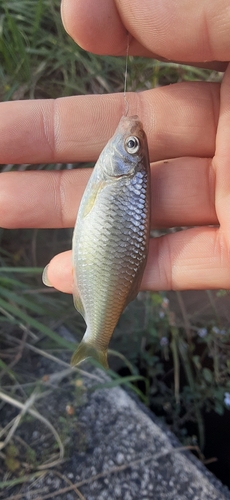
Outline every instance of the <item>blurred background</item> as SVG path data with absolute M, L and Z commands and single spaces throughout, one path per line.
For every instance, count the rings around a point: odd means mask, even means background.
M 138 398 L 167 424 L 183 444 L 196 446 L 199 458 L 226 484 L 230 487 L 230 352 L 230 322 L 229 291 L 212 291 L 161 293 L 140 293 L 135 301 L 129 305 L 120 320 L 111 342 L 109 374 L 113 382 L 135 392 Z M 84 332 L 84 322 L 73 306 L 72 297 L 44 287 L 41 281 L 41 270 L 55 254 L 71 248 L 72 230 L 0 230 L 0 416 L 0 435 L 7 441 L 0 450 L 0 470 L 8 480 L 23 474 L 25 461 L 31 469 L 43 461 L 33 446 L 21 448 L 16 438 L 17 429 L 6 439 L 8 422 L 15 417 L 17 404 L 30 398 L 34 391 L 42 396 L 44 389 L 41 377 L 46 375 L 40 370 L 43 358 L 67 364 L 75 345 L 67 336 L 70 331 L 79 342 Z M 80 49 L 64 31 L 61 21 L 59 0 L 22 0 L 0 1 L 0 101 L 45 98 L 55 98 L 63 96 L 123 92 L 125 65 L 124 58 L 95 56 Z M 177 64 L 167 64 L 154 60 L 129 57 L 127 91 L 139 91 L 182 81 L 200 80 L 220 82 L 222 77 L 220 73 Z M 1 165 L 1 172 L 51 169 L 73 169 L 84 165 L 70 164 L 13 165 Z M 153 237 L 165 233 L 153 230 Z M 185 228 L 169 228 L 168 231 L 179 231 Z M 57 419 L 56 426 L 64 425 Z

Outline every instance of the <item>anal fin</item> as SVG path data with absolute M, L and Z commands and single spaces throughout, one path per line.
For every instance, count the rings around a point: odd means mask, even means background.
M 81 300 L 80 296 L 74 293 L 73 295 L 73 299 L 74 305 L 75 307 L 78 311 L 83 317 L 85 320 L 85 312 L 83 304 Z

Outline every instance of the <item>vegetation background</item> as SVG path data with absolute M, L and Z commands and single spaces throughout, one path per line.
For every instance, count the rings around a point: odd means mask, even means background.
M 163 418 L 184 444 L 198 445 L 200 459 L 211 463 L 210 467 L 229 486 L 229 464 L 223 461 L 224 450 L 230 445 L 229 423 L 230 413 L 230 364 L 229 293 L 221 290 L 204 292 L 140 293 L 134 305 L 130 304 L 121 319 L 113 338 L 111 353 L 111 384 L 122 384 L 135 391 L 139 398 L 158 415 Z M 30 399 L 41 397 L 45 390 L 42 381 L 36 379 L 31 368 L 21 363 L 29 351 L 50 359 L 58 364 L 63 364 L 63 353 L 67 353 L 67 361 L 75 346 L 63 333 L 64 329 L 76 334 L 76 340 L 80 340 L 84 331 L 84 322 L 74 309 L 71 297 L 43 287 L 41 280 L 42 269 L 53 255 L 71 247 L 71 230 L 6 230 L 0 229 L 0 412 L 8 405 L 21 409 Z M 65 32 L 61 22 L 59 0 L 0 0 L 0 100 L 48 98 L 80 94 L 122 92 L 124 84 L 125 60 L 121 58 L 96 56 L 84 51 L 75 44 Z M 128 90 L 137 91 L 187 80 L 221 81 L 222 75 L 216 72 L 174 64 L 167 64 L 154 60 L 130 57 L 128 71 Z M 23 473 L 17 456 L 18 450 L 14 440 L 18 429 L 26 415 L 21 415 L 16 426 L 14 417 L 5 427 L 0 428 L 2 443 L 0 448 L 3 476 L 2 487 Z M 79 168 L 77 164 L 10 165 L 1 165 L 1 171 L 40 169 L 63 169 Z M 38 462 L 35 451 L 27 445 L 27 464 L 33 472 Z M 215 429 L 217 425 L 223 428 L 223 440 L 219 431 L 216 444 Z M 169 232 L 184 228 L 169 228 Z M 212 459 L 218 455 L 218 462 Z

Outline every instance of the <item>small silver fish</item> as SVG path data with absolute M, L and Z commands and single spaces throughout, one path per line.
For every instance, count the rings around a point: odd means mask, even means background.
M 113 137 L 108 142 L 99 157 L 88 183 L 81 201 L 73 236 L 73 264 L 75 288 L 74 295 L 74 305 L 84 318 L 87 326 L 84 336 L 73 356 L 71 362 L 72 366 L 76 365 L 87 358 L 93 357 L 108 369 L 107 353 L 109 342 L 121 314 L 129 302 L 133 300 L 138 293 L 147 258 L 150 226 L 150 170 L 147 140 L 143 127 L 137 116 L 122 117 Z

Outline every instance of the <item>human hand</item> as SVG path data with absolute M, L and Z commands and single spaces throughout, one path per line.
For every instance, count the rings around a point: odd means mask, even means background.
M 227 66 L 219 63 L 223 61 L 230 61 L 229 27 L 230 23 L 230 9 L 228 0 L 192 0 L 178 0 L 174 3 L 170 0 L 146 0 L 142 2 L 137 0 L 80 0 L 62 0 L 62 17 L 66 30 L 75 41 L 87 51 L 99 54 L 118 55 L 125 55 L 127 44 L 127 30 L 130 34 L 130 45 L 129 54 L 138 55 L 174 61 L 192 63 L 199 63 L 203 66 L 212 67 L 221 70 Z M 211 64 L 214 60 L 217 63 Z
M 152 227 L 200 226 L 151 240 L 148 261 L 142 284 L 143 289 L 167 289 L 230 288 L 229 258 L 230 210 L 230 154 L 228 139 L 230 130 L 229 97 L 230 70 L 228 68 L 221 89 L 218 84 L 198 83 L 182 83 L 137 94 L 128 94 L 130 114 L 138 114 L 143 123 L 148 137 L 150 153 L 151 164 L 152 182 Z M 100 96 L 84 96 L 60 99 L 56 101 L 26 101 L 5 103 L 1 104 L 0 140 L 1 162 L 12 163 L 66 162 L 96 160 L 102 148 L 113 133 L 124 109 L 123 95 L 116 94 Z M 74 225 L 77 209 L 90 172 L 83 170 L 51 172 L 14 172 L 1 174 L 0 193 L 0 227 L 70 227 Z M 55 257 L 49 265 L 48 278 L 55 287 L 66 292 L 72 292 L 72 274 L 70 251 Z M 208 226 L 219 224 L 220 228 Z

